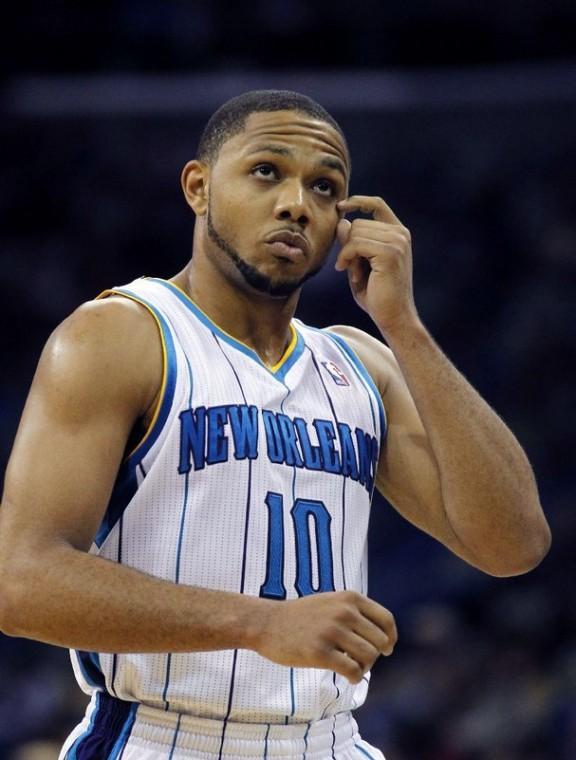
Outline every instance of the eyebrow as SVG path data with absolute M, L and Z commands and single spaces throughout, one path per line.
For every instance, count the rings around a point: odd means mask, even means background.
M 254 147 L 248 154 L 249 155 L 262 152 L 269 152 L 280 155 L 287 156 L 293 156 L 293 151 L 285 147 L 273 144 L 263 144 Z M 343 164 L 338 158 L 324 158 L 320 160 L 318 165 L 335 170 L 341 173 L 345 180 L 347 180 L 347 173 Z
M 347 174 L 344 166 L 341 161 L 335 158 L 325 158 L 320 161 L 320 165 L 329 168 L 333 169 L 341 173 L 346 180 L 347 178 Z
M 272 144 L 262 144 L 254 147 L 248 154 L 249 155 L 260 152 L 270 152 L 281 155 L 288 155 L 290 156 L 294 154 L 290 149 L 285 147 Z

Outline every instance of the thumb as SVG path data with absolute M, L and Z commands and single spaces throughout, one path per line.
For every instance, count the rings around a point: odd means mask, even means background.
M 350 234 L 351 226 L 352 226 L 350 221 L 346 219 L 340 219 L 337 226 L 337 231 L 336 231 L 338 243 L 342 248 L 347 242 Z

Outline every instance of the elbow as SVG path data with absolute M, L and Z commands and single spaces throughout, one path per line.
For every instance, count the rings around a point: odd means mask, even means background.
M 529 572 L 537 567 L 547 555 L 551 547 L 552 539 L 550 527 L 543 516 L 538 521 L 537 525 L 533 527 L 526 539 L 519 548 L 516 562 L 517 566 L 514 575 L 520 575 Z
M 18 593 L 17 588 L 18 584 L 14 582 L 12 575 L 3 565 L 0 565 L 0 632 L 8 636 L 15 636 L 19 635 L 17 620 L 19 605 L 17 598 Z
M 518 543 L 496 561 L 489 566 L 481 569 L 495 577 L 511 577 L 525 574 L 536 568 L 546 556 L 550 550 L 552 538 L 550 528 L 545 520 L 536 530 L 532 531 L 524 541 Z
M 535 549 L 533 556 L 533 564 L 527 568 L 526 572 L 533 569 L 539 565 L 549 552 L 552 544 L 552 536 L 550 528 L 547 522 L 543 519 L 541 528 L 538 533 Z

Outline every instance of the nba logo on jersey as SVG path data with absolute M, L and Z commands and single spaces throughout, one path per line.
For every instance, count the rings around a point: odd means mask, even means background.
M 337 385 L 344 386 L 349 386 L 350 384 L 345 374 L 334 362 L 330 361 L 323 361 L 322 364 L 328 372 L 333 380 Z

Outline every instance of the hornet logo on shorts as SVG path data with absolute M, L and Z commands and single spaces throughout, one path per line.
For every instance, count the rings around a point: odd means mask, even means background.
M 330 361 L 323 361 L 322 364 L 328 372 L 335 383 L 336 384 L 342 386 L 349 386 L 350 384 L 348 379 L 344 373 L 334 362 Z

